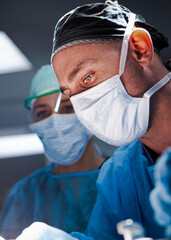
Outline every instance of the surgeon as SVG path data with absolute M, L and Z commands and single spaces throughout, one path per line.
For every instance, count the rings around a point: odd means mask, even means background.
M 146 231 L 146 236 L 153 238 L 164 238 L 164 228 L 154 221 L 152 207 L 148 196 L 154 187 L 154 173 L 156 160 L 171 143 L 171 126 L 170 122 L 171 116 L 171 74 L 160 59 L 160 51 L 169 45 L 167 39 L 153 27 L 148 24 L 141 16 L 133 13 L 128 9 L 117 2 L 108 0 L 104 3 L 93 3 L 78 7 L 65 15 L 58 21 L 54 34 L 52 58 L 52 64 L 59 81 L 61 92 L 70 97 L 76 114 L 79 119 L 90 131 L 103 140 L 113 145 L 120 146 L 109 160 L 103 164 L 97 181 L 98 195 L 85 235 L 77 232 L 71 234 L 74 238 L 88 240 L 106 240 L 123 239 L 117 232 L 117 223 L 129 218 L 143 225 Z M 48 235 L 50 240 L 71 239 L 65 232 L 61 233 L 58 229 L 51 229 L 46 225 L 36 223 L 25 230 L 17 240 L 23 240 L 29 233 L 32 240 L 47 239 L 43 237 Z M 34 231 L 36 224 L 40 227 L 35 238 Z
M 0 217 L 0 224 L 1 236 L 7 238 L 16 238 L 22 231 L 25 228 L 35 221 L 40 221 L 69 232 L 74 230 L 83 232 L 86 227 L 97 196 L 96 181 L 100 168 L 103 163 L 104 159 L 96 154 L 95 151 L 91 133 L 82 125 L 75 115 L 69 97 L 61 94 L 56 76 L 51 65 L 45 65 L 40 68 L 32 80 L 30 95 L 25 101 L 25 105 L 30 111 L 34 123 L 30 126 L 33 132 L 37 133 L 44 146 L 45 154 L 50 162 L 53 162 L 49 166 L 39 170 L 17 183 L 11 190 L 2 210 Z

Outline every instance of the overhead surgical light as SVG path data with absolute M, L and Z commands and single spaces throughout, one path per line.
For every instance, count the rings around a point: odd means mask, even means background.
M 30 134 L 13 135 L 9 136 L 1 136 L 0 139 L 0 159 L 9 158 L 20 157 L 25 156 L 42 154 L 44 153 L 44 149 L 42 144 L 36 134 L 32 133 Z
M 4 74 L 13 72 L 24 71 L 30 70 L 32 68 L 32 64 L 31 63 L 24 55 L 19 49 L 12 41 L 7 35 L 5 32 L 0 31 L 0 74 Z

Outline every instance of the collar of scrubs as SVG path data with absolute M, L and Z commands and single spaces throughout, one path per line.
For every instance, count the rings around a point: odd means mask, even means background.
M 154 166 L 154 163 L 151 157 L 143 143 L 140 141 L 140 145 L 141 153 L 145 156 L 146 156 L 148 160 L 148 164 L 147 165 L 148 167 L 153 166 Z
M 76 172 L 65 174 L 58 174 L 56 175 L 51 173 L 50 170 L 57 166 L 57 164 L 55 163 L 51 163 L 50 165 L 45 168 L 44 169 L 45 173 L 46 171 L 48 175 L 52 178 L 66 178 L 78 176 L 90 175 L 95 174 L 99 174 L 100 170 L 101 169 L 89 170 L 91 171 Z
M 141 152 L 145 157 L 146 155 L 147 161 L 147 165 L 149 174 L 153 184 L 153 186 L 155 182 L 154 177 L 155 164 L 152 159 L 146 148 L 143 143 L 140 142 L 140 146 Z

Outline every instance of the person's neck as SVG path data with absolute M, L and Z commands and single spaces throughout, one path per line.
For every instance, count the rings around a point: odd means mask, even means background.
M 105 159 L 96 155 L 94 151 L 93 142 L 91 138 L 81 158 L 75 163 L 71 165 L 59 165 L 51 170 L 51 173 L 55 175 L 60 174 L 67 174 L 77 172 L 84 172 L 99 169 L 105 160 Z
M 155 153 L 161 155 L 164 150 L 169 146 L 171 146 L 171 94 L 171 81 L 170 81 L 162 88 L 151 97 L 150 102 L 150 117 L 149 128 L 147 132 L 140 140 L 140 141 L 150 149 L 154 153 L 153 156 L 155 156 Z

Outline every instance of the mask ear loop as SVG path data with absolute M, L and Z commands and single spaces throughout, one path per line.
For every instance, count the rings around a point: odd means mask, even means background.
M 58 112 L 61 101 L 62 93 L 60 92 L 58 97 L 54 111 L 57 113 Z
M 171 72 L 170 72 L 166 75 L 164 76 L 166 77 L 164 77 L 152 87 L 144 94 L 144 97 L 150 98 L 152 95 L 165 85 L 170 81 L 171 77 Z
M 122 45 L 120 57 L 120 62 L 119 73 L 120 77 L 123 73 L 125 68 L 127 56 L 129 40 L 129 38 L 131 34 L 134 27 L 135 17 L 136 15 L 135 14 L 131 12 L 130 15 L 127 27 L 124 34 Z

